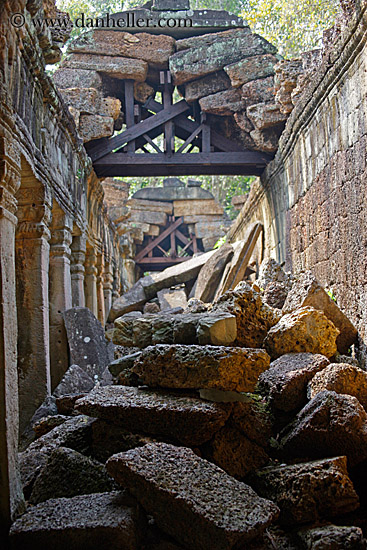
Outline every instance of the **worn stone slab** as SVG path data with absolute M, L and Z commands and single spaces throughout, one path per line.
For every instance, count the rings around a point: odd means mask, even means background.
M 89 87 L 90 88 L 79 88 L 74 86 L 71 88 L 59 90 L 66 104 L 71 106 L 81 112 L 89 114 L 97 114 L 99 109 L 101 99 L 99 91 L 97 89 Z
M 329 358 L 336 354 L 337 348 L 336 341 L 339 331 L 334 325 L 322 312 L 311 307 L 307 306 L 298 309 L 291 313 L 284 315 L 277 324 L 270 329 L 264 340 L 264 346 L 272 358 L 275 359 L 280 356 L 292 352 L 307 352 L 324 355 Z
M 186 216 L 193 215 L 206 215 L 210 214 L 214 215 L 223 215 L 224 211 L 222 206 L 218 202 L 213 199 L 208 200 L 173 200 L 173 212 L 176 217 Z
M 127 206 L 131 208 L 131 210 L 153 211 L 158 212 L 163 212 L 171 216 L 173 212 L 173 207 L 172 203 L 161 201 L 150 200 L 142 199 L 130 198 L 126 203 Z
M 168 58 L 175 52 L 175 41 L 173 37 L 161 34 L 157 35 L 142 32 L 137 34 L 131 34 L 123 31 L 117 32 L 113 30 L 103 30 L 99 29 L 84 33 L 71 43 L 67 52 L 85 53 L 98 55 L 117 56 L 132 58 L 145 61 L 151 65 L 158 68 L 168 68 Z
M 264 39 L 258 35 L 250 33 L 245 29 L 242 29 L 242 36 L 227 37 L 223 37 L 209 45 L 204 45 L 177 52 L 170 57 L 169 64 L 170 71 L 173 77 L 173 81 L 177 85 L 196 79 L 225 68 L 228 75 L 228 72 L 226 69 L 228 65 L 238 62 L 242 59 L 252 56 L 265 57 L 263 54 L 276 52 L 276 48 Z M 269 74 L 261 71 L 258 66 L 255 78 L 260 78 Z M 276 57 L 269 56 L 274 59 L 273 65 L 278 61 Z M 229 75 L 232 81 L 231 73 Z M 263 60 L 265 65 L 266 59 Z
M 139 279 L 131 288 L 129 291 L 125 293 L 113 302 L 109 315 L 109 321 L 111 322 L 118 318 L 126 314 L 135 311 L 140 312 L 143 310 L 144 304 L 150 299 L 147 297 L 142 284 L 142 279 Z M 154 280 L 150 275 L 151 279 L 151 284 L 154 284 Z M 118 344 L 118 341 L 113 343 Z
M 173 395 L 164 392 L 121 386 L 109 386 L 102 388 L 98 388 L 76 403 L 76 409 L 80 412 L 118 424 L 127 430 L 140 433 L 170 437 L 186 445 L 193 446 L 199 445 L 210 439 L 225 423 L 230 413 L 231 405 L 209 403 L 194 397 L 185 397 Z
M 91 115 L 87 114 L 82 114 L 79 118 L 78 132 L 84 143 L 92 140 L 97 139 L 104 137 L 109 137 L 113 135 L 114 131 L 114 120 L 112 117 L 104 116 L 96 114 Z
M 128 488 L 154 518 L 161 529 L 189 548 L 200 550 L 228 550 L 232 548 L 239 548 L 261 534 L 268 525 L 277 518 L 278 508 L 270 501 L 259 498 L 249 486 L 235 480 L 216 466 L 200 458 L 189 449 L 159 443 L 150 445 L 112 456 L 107 463 L 108 472 L 120 483 Z
M 242 86 L 242 96 L 244 100 L 247 107 L 254 104 L 265 102 L 273 102 L 275 97 L 274 80 L 274 76 L 270 76 L 265 78 L 254 80 L 247 83 Z
M 296 418 L 284 431 L 281 441 L 281 449 L 290 456 L 316 458 L 331 456 L 346 455 L 350 466 L 357 464 L 367 458 L 367 413 L 355 397 L 326 390 L 317 394 L 298 414 Z
M 300 307 L 306 306 L 310 306 L 322 311 L 328 319 L 330 319 L 340 332 L 337 338 L 337 346 L 340 353 L 347 353 L 350 346 L 357 341 L 357 330 L 350 321 L 326 292 L 318 282 L 311 272 L 306 272 L 295 281 L 283 307 L 283 313 L 289 313 Z
M 271 103 L 267 103 L 263 102 L 263 103 L 254 104 L 248 107 L 247 108 L 246 112 L 249 119 L 253 124 L 255 128 L 261 130 L 275 126 L 286 122 L 288 116 L 280 112 L 279 104 Z
M 148 69 L 148 64 L 143 60 L 112 56 L 72 53 L 62 62 L 62 68 L 75 69 L 80 69 L 96 71 L 114 78 L 121 79 L 130 79 L 138 81 L 145 81 Z
M 30 444 L 24 452 L 19 453 L 19 462 L 21 479 L 25 496 L 29 496 L 34 482 L 44 465 L 46 464 L 51 453 L 55 448 L 62 447 L 68 447 L 83 453 L 87 453 L 89 449 L 91 440 L 91 427 L 93 420 L 83 415 L 78 415 L 53 428 L 53 429 Z
M 260 79 L 274 75 L 274 65 L 279 61 L 277 57 L 270 54 L 264 55 L 254 55 L 251 57 L 247 57 L 224 67 L 224 70 L 230 78 L 232 87 L 238 87 L 256 79 Z
M 304 353 L 290 353 L 280 357 L 271 363 L 269 369 L 260 375 L 258 383 L 258 389 L 261 394 L 266 396 L 272 408 L 277 410 L 281 410 L 287 412 L 301 409 L 307 403 L 307 384 L 318 372 L 328 367 L 330 362 L 326 357 L 320 354 Z
M 145 531 L 145 523 L 142 513 L 135 503 L 125 492 L 114 491 L 112 492 L 78 496 L 70 498 L 51 499 L 29 509 L 27 513 L 16 520 L 12 526 L 10 533 L 11 546 L 16 550 L 23 550 L 27 548 L 51 548 L 55 550 L 78 550 L 82 548 L 86 550 L 94 550 L 98 548 L 108 548 L 112 550 L 138 550 Z
M 242 479 L 252 472 L 262 467 L 268 463 L 269 457 L 264 449 L 256 443 L 247 438 L 235 425 L 231 424 L 223 427 L 216 433 L 204 452 L 206 457 L 228 473 L 230 475 L 238 479 Z
M 214 306 L 213 311 L 226 311 L 236 316 L 237 326 L 237 338 L 235 344 L 239 346 L 258 348 L 262 347 L 262 342 L 270 328 L 278 322 L 280 318 L 280 313 L 263 302 L 261 295 L 245 282 L 241 282 L 235 289 L 225 292 Z
M 53 73 L 52 77 L 57 87 L 62 89 L 73 88 L 94 88 L 100 91 L 103 86 L 101 75 L 96 70 L 80 69 L 59 68 Z
M 367 372 L 355 366 L 344 363 L 332 363 L 312 378 L 308 384 L 308 389 L 307 391 L 308 397 L 312 399 L 315 395 L 321 391 L 328 390 L 341 394 L 351 395 L 357 398 L 366 411 L 367 409 Z
M 32 504 L 37 504 L 52 498 L 70 497 L 95 493 L 102 493 L 117 488 L 103 465 L 76 451 L 65 447 L 61 447 L 53 450 L 49 457 L 47 464 L 43 467 L 34 484 L 28 501 Z
M 200 345 L 228 346 L 234 343 L 237 337 L 237 325 L 235 316 L 225 312 L 216 313 L 204 315 L 199 319 L 196 330 L 197 338 Z
M 220 346 L 176 345 L 159 344 L 145 349 L 134 365 L 133 370 L 147 385 L 171 388 L 216 389 L 227 391 L 250 392 L 254 390 L 259 375 L 269 367 L 270 359 L 264 350 Z
M 84 392 L 88 392 L 93 388 L 95 384 L 95 380 L 83 369 L 77 365 L 71 365 L 66 372 L 58 385 L 55 389 L 53 393 L 54 397 L 60 397 L 64 395 Z
M 275 153 L 278 148 L 279 139 L 283 130 L 282 126 L 279 127 L 269 128 L 262 130 L 255 129 L 250 132 L 250 137 L 252 141 L 252 149 L 257 150 L 268 153 Z
M 195 298 L 203 301 L 204 302 L 210 302 L 214 300 L 215 293 L 221 279 L 225 267 L 232 257 L 234 252 L 231 244 L 225 244 L 217 250 L 206 263 L 201 270 L 198 276 L 195 292 Z
M 245 104 L 242 98 L 241 90 L 233 88 L 200 98 L 199 103 L 202 111 L 211 114 L 222 116 L 230 116 L 234 113 L 244 110 Z
M 317 521 L 326 518 L 341 515 L 356 510 L 359 506 L 359 498 L 348 475 L 347 466 L 347 459 L 344 455 L 338 457 L 287 466 L 268 467 L 258 471 L 251 477 L 251 483 L 254 489 L 262 496 L 276 502 L 281 511 L 278 521 L 283 525 L 290 525 Z
M 94 380 L 98 380 L 101 376 L 104 370 L 112 360 L 113 356 L 107 342 L 102 325 L 89 309 L 85 307 L 74 307 L 63 312 L 63 316 L 67 333 L 71 362 L 86 371 L 89 376 Z
M 296 535 L 299 542 L 305 550 L 365 550 L 366 546 L 361 527 L 351 526 L 323 525 L 298 531 Z
M 187 298 L 186 293 L 184 287 L 172 287 L 174 288 L 169 288 L 158 291 L 157 296 L 159 301 L 159 305 L 162 312 L 166 310 L 171 309 L 177 307 L 182 307 L 184 310 L 187 306 Z
M 214 198 L 211 192 L 200 187 L 186 187 L 182 186 L 176 187 L 170 186 L 168 187 L 153 187 L 151 188 L 147 187 L 140 189 L 134 193 L 132 199 L 139 199 L 157 201 L 162 201 L 171 202 L 177 200 L 182 201 L 191 200 L 213 200 Z
M 161 226 L 165 226 L 167 223 L 167 213 L 159 211 L 155 211 L 154 206 L 152 206 L 150 210 L 137 210 L 131 209 L 131 213 L 130 216 L 129 221 L 133 223 L 136 222 L 140 222 L 148 224 L 152 224 Z
M 232 39 L 243 39 L 247 33 L 252 33 L 248 25 L 247 24 L 244 28 L 240 28 L 222 31 L 223 32 L 210 33 L 194 36 L 182 39 L 176 41 L 176 51 L 179 52 L 185 50 L 196 48 L 206 47 L 211 45 L 220 40 L 220 41 Z
M 184 91 L 184 95 L 187 102 L 192 102 L 197 100 L 203 97 L 211 95 L 228 89 L 231 85 L 229 78 L 224 71 L 218 71 L 218 72 L 211 74 L 199 79 L 186 83 Z

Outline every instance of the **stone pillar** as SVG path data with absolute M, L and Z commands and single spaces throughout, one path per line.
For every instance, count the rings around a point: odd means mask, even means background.
M 99 253 L 97 256 L 96 266 L 97 268 L 97 298 L 98 314 L 97 316 L 103 327 L 105 323 L 105 316 L 104 293 L 104 261 L 103 254 Z
M 104 304 L 105 320 L 107 320 L 109 315 L 110 310 L 112 305 L 113 281 L 113 268 L 111 263 L 106 263 L 104 268 L 103 281 Z
M 18 460 L 18 385 L 17 362 L 17 321 L 15 275 L 15 230 L 17 223 L 15 193 L 20 184 L 20 175 L 5 160 L 1 160 L 0 165 L 0 327 L 0 540 L 5 540 L 9 527 L 15 516 L 22 508 L 24 504 L 22 491 L 17 464 Z
M 85 267 L 84 267 L 86 255 L 86 236 L 82 234 L 73 236 L 71 247 L 71 274 L 72 296 L 72 307 L 85 307 L 85 293 L 84 289 L 85 271 Z
M 95 252 L 93 248 L 87 245 L 86 253 L 85 268 L 85 304 L 91 311 L 98 319 L 97 289 L 97 269 L 96 265 L 97 259 Z
M 45 198 L 43 189 L 24 187 L 23 184 L 17 194 L 19 206 L 17 214 L 18 218 L 18 225 L 16 235 L 17 302 L 18 324 L 18 366 L 19 388 L 20 433 L 22 433 L 36 410 L 42 403 L 51 390 L 49 342 L 49 245 L 50 233 L 48 226 L 51 215 L 51 211 L 48 205 L 42 202 Z
M 52 212 L 49 272 L 49 291 L 50 313 L 50 352 L 51 386 L 52 391 L 57 386 L 69 366 L 68 353 L 68 345 L 66 332 L 62 314 L 65 310 L 72 307 L 71 283 L 70 259 L 71 253 L 70 246 L 72 239 L 71 233 L 72 227 L 72 219 L 69 217 L 57 206 Z

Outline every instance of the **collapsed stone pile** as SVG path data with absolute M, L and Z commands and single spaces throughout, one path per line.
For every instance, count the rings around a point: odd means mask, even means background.
M 114 383 L 98 383 L 92 390 L 57 397 L 58 419 L 46 418 L 36 426 L 38 438 L 20 456 L 24 489 L 29 510 L 13 524 L 10 536 L 14 549 L 44 544 L 59 548 L 67 543 L 70 548 L 121 548 L 149 550 L 277 549 L 365 549 L 363 534 L 367 489 L 363 472 L 367 458 L 367 374 L 352 357 L 343 355 L 356 340 L 356 330 L 309 272 L 296 280 L 273 261 L 263 262 L 256 284 L 240 283 L 211 305 L 195 302 L 196 312 L 125 315 L 116 319 L 113 340 L 119 343 L 117 358 L 109 367 Z M 284 309 L 274 308 L 265 302 L 270 285 L 282 286 Z M 80 340 L 80 355 L 85 344 L 83 336 Z

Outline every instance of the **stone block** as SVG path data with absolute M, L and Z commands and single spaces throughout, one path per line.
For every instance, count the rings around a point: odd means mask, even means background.
M 53 73 L 52 77 L 57 87 L 62 89 L 73 88 L 94 88 L 100 91 L 103 86 L 101 74 L 94 70 L 60 68 Z
M 173 212 L 176 217 L 186 216 L 201 215 L 223 215 L 224 211 L 222 206 L 213 199 L 209 200 L 177 200 L 173 201 Z
M 198 276 L 195 292 L 195 298 L 203 301 L 204 302 L 213 302 L 216 291 L 221 279 L 226 264 L 231 260 L 234 251 L 232 245 L 228 244 L 224 244 L 211 256 L 201 270 Z
M 131 369 L 136 359 L 140 356 L 140 352 L 135 352 L 135 353 L 123 356 L 117 359 L 111 363 L 108 367 L 111 373 L 114 377 L 118 376 L 121 372 L 127 369 Z
M 311 307 L 307 306 L 298 309 L 291 313 L 284 315 L 277 324 L 270 329 L 264 340 L 264 344 L 265 348 L 273 359 L 288 353 L 305 352 L 324 355 L 330 359 L 337 351 L 336 341 L 339 331 L 334 325 L 322 312 Z
M 261 130 L 275 126 L 286 122 L 287 116 L 280 112 L 278 104 L 272 103 L 259 103 L 248 106 L 246 111 L 248 119 L 252 122 L 256 129 Z
M 196 548 L 202 550 L 227 550 L 246 546 L 248 542 L 259 536 L 272 521 L 277 520 L 278 508 L 270 501 L 259 498 L 251 488 L 227 475 L 218 467 L 200 458 L 189 449 L 180 448 L 158 442 L 111 457 L 107 463 L 108 472 L 121 484 L 127 487 L 138 499 L 148 513 L 152 514 L 158 526 L 188 548 Z
M 127 201 L 126 205 L 132 209 L 130 210 L 146 211 L 163 212 L 171 216 L 173 212 L 173 207 L 172 203 L 168 202 L 148 200 L 142 199 L 131 198 Z
M 88 375 L 95 380 L 99 379 L 105 369 L 113 358 L 110 353 L 102 325 L 88 308 L 80 307 L 75 307 L 63 312 L 63 316 L 67 333 L 71 361 L 87 372 Z
M 152 206 L 150 211 L 146 210 L 137 210 L 131 209 L 131 213 L 129 221 L 132 223 L 138 222 L 148 224 L 152 224 L 161 226 L 165 226 L 167 223 L 167 214 L 164 212 L 154 211 Z
M 61 447 L 52 451 L 46 464 L 42 469 L 33 486 L 29 501 L 32 504 L 38 504 L 52 498 L 58 498 L 65 497 L 70 498 L 79 495 L 83 495 L 110 491 L 115 488 L 113 480 L 109 477 L 104 466 L 74 450 L 65 447 Z
M 229 78 L 224 71 L 218 71 L 218 72 L 211 74 L 199 79 L 186 83 L 184 90 L 184 95 L 187 102 L 192 102 L 204 97 L 226 90 L 231 86 Z
M 233 344 L 237 337 L 237 330 L 236 317 L 226 312 L 211 314 L 210 313 L 201 317 L 197 325 L 197 338 L 200 345 L 206 345 L 227 346 Z
M 266 64 L 267 58 L 264 54 L 269 52 L 274 53 L 277 49 L 264 39 L 258 35 L 248 32 L 248 29 L 241 29 L 242 33 L 237 30 L 232 37 L 228 34 L 224 37 L 217 39 L 209 45 L 205 44 L 175 53 L 170 57 L 169 64 L 170 70 L 172 74 L 174 82 L 177 85 L 196 79 L 225 68 L 232 82 L 232 77 L 227 70 L 227 66 L 238 62 L 245 57 L 253 58 L 253 56 L 264 58 L 263 63 Z M 270 73 L 265 70 L 261 70 L 258 63 L 256 70 L 252 69 L 254 77 L 243 81 L 242 84 L 246 81 L 267 76 L 275 72 Z M 273 55 L 269 56 L 273 61 L 273 66 L 279 60 Z M 241 84 L 236 83 L 235 87 Z
M 31 508 L 13 524 L 10 533 L 11 546 L 16 550 L 23 550 L 27 548 L 52 548 L 56 550 L 64 550 L 66 547 L 71 550 L 93 550 L 97 547 L 107 547 L 111 550 L 138 550 L 145 531 L 145 521 L 142 513 L 133 499 L 123 492 L 114 491 L 112 492 L 78 496 L 71 498 L 52 499 Z
M 277 57 L 270 54 L 264 55 L 254 55 L 250 57 L 246 57 L 231 64 L 227 64 L 224 69 L 231 81 L 231 85 L 236 88 L 254 80 L 260 79 L 274 75 L 274 66 L 278 61 Z
M 95 380 L 82 368 L 75 364 L 70 366 L 64 375 L 62 379 L 52 394 L 56 397 L 60 397 L 64 395 L 84 392 L 88 392 L 93 388 L 95 384 Z
M 356 342 L 357 336 L 357 330 L 345 315 L 317 281 L 311 272 L 306 272 L 297 279 L 292 288 L 283 307 L 283 313 L 289 313 L 302 306 L 310 306 L 322 311 L 328 319 L 330 319 L 340 332 L 336 341 L 339 353 L 346 353 L 351 345 Z
M 264 449 L 254 442 L 249 440 L 235 425 L 226 425 L 217 432 L 212 441 L 208 444 L 208 448 L 205 452 L 205 456 L 230 475 L 238 479 L 242 479 L 247 475 L 268 463 L 269 457 Z
M 365 538 L 364 540 L 362 529 L 356 526 L 324 525 L 311 528 L 306 528 L 297 532 L 297 538 L 305 550 L 365 550 Z
M 254 348 L 260 348 L 265 337 L 270 328 L 275 325 L 280 320 L 280 315 L 278 311 L 270 307 L 262 301 L 261 295 L 254 290 L 251 286 L 246 283 L 242 282 L 233 290 L 225 292 L 214 306 L 213 311 L 226 311 L 232 314 L 236 317 L 237 325 L 237 337 L 235 345 Z
M 245 111 L 240 111 L 235 113 L 234 114 L 234 119 L 241 130 L 242 130 L 247 133 L 251 132 L 254 128 L 253 125 L 247 116 Z
M 197 238 L 204 238 L 210 235 L 217 238 L 216 239 L 215 243 L 219 238 L 224 237 L 226 233 L 225 226 L 223 221 L 217 222 L 199 222 L 195 224 L 195 233 Z
M 199 102 L 202 112 L 222 116 L 230 116 L 236 112 L 243 111 L 245 107 L 245 104 L 242 99 L 241 90 L 231 88 L 230 89 L 223 91 L 201 98 Z
M 190 200 L 190 202 L 194 200 L 213 200 L 214 198 L 212 194 L 207 190 L 200 187 L 186 187 L 182 186 L 174 187 L 170 185 L 169 187 L 162 187 L 142 188 L 135 192 L 133 198 L 135 199 L 139 199 L 171 202 L 176 200 L 181 201 L 185 201 Z
M 95 114 L 96 115 L 82 114 L 79 119 L 79 125 L 78 132 L 84 143 L 88 142 L 95 139 L 99 139 L 103 137 L 109 137 L 113 135 L 114 131 L 114 119 L 111 117 L 107 117 Z
M 112 97 L 107 97 L 105 98 L 101 98 L 99 106 L 98 113 L 102 116 L 108 117 L 112 117 L 115 122 L 118 119 L 121 113 L 121 102 L 119 99 Z
M 59 90 L 65 102 L 69 106 L 71 106 L 75 109 L 84 114 L 94 114 L 98 113 L 101 99 L 100 93 L 97 89 L 93 88 L 81 88 L 73 87 L 71 88 Z
M 367 372 L 355 366 L 343 363 L 332 363 L 312 378 L 309 383 L 307 392 L 310 400 L 318 393 L 325 390 L 333 391 L 337 393 L 351 395 L 357 398 L 363 407 L 367 410 Z
M 62 68 L 73 69 L 80 69 L 96 71 L 117 79 L 130 79 L 138 81 L 145 81 L 148 69 L 148 64 L 144 61 L 138 59 L 134 59 L 114 56 L 99 55 L 76 53 L 72 53 L 62 62 Z
M 89 415 L 117 424 L 126 430 L 138 433 L 168 437 L 188 446 L 197 446 L 211 439 L 215 433 L 224 425 L 231 411 L 231 405 L 206 402 L 197 398 L 170 394 L 160 391 L 156 391 L 123 386 L 107 386 L 103 388 L 97 388 L 76 403 L 76 409 Z
M 120 31 L 97 29 L 84 33 L 71 43 L 68 52 L 72 52 L 88 54 L 93 54 L 97 56 L 119 56 L 128 58 L 132 58 L 138 61 L 142 60 L 154 67 L 163 69 L 168 67 L 168 60 L 175 50 L 175 40 L 173 37 L 163 34 L 140 33 L 136 34 Z
M 134 82 L 134 96 L 135 100 L 139 102 L 144 104 L 150 97 L 154 96 L 155 92 L 154 88 L 149 85 L 145 82 Z
M 352 467 L 367 458 L 367 413 L 356 398 L 348 395 L 342 395 L 326 390 L 317 394 L 298 414 L 295 420 L 285 429 L 280 443 L 282 451 L 293 457 L 301 457 L 318 458 L 328 456 L 346 455 L 348 459 L 348 464 Z
M 283 465 L 265 468 L 255 473 L 251 479 L 252 486 L 263 497 L 274 501 L 280 509 L 279 523 L 286 526 L 303 523 L 309 523 L 355 511 L 359 506 L 358 496 L 348 475 L 347 466 L 347 460 L 345 456 L 337 457 L 287 466 Z
M 149 298 L 147 297 L 140 279 L 139 281 L 133 285 L 129 291 L 125 293 L 113 302 L 109 315 L 109 321 L 113 321 L 117 318 L 122 316 L 127 313 L 134 311 L 142 311 L 144 305 Z M 151 284 L 154 284 L 153 277 Z
M 163 311 L 177 307 L 182 307 L 184 310 L 187 306 L 187 299 L 186 292 L 184 287 L 174 287 L 170 289 L 163 289 L 158 291 L 157 295 L 159 302 L 160 310 Z
M 266 396 L 270 404 L 273 409 L 288 412 L 301 409 L 307 402 L 307 384 L 318 372 L 323 370 L 329 366 L 329 360 L 324 356 L 319 354 L 305 353 L 289 353 L 280 357 L 271 363 L 269 369 L 260 375 L 258 383 L 258 389 L 261 394 Z
M 254 104 L 266 102 L 274 102 L 275 93 L 274 84 L 274 76 L 269 76 L 269 77 L 253 80 L 247 83 L 242 86 L 242 97 L 245 103 L 246 107 Z
M 254 390 L 259 375 L 269 367 L 269 357 L 264 350 L 260 350 L 220 346 L 180 345 L 165 345 L 161 344 L 144 349 L 141 356 L 134 365 L 133 372 L 147 384 L 156 387 L 198 389 L 219 389 L 225 391 L 250 392 Z
M 244 39 L 246 33 L 251 33 L 250 29 L 246 24 L 245 28 L 232 29 L 216 33 L 209 33 L 201 35 L 193 36 L 187 38 L 181 39 L 176 41 L 176 51 L 179 52 L 185 50 L 210 46 L 218 41 L 240 39 Z
M 277 128 L 271 128 L 262 130 L 255 129 L 250 132 L 250 137 L 253 143 L 252 148 L 269 154 L 275 153 L 278 148 L 279 140 L 282 130 Z

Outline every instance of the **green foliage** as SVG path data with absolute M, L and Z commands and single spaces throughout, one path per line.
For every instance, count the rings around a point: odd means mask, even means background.
M 337 301 L 335 296 L 332 290 L 328 290 L 326 291 L 328 295 L 331 299 L 333 301 L 336 303 L 336 301 Z
M 226 241 L 227 237 L 225 236 L 222 237 L 218 239 L 218 240 L 213 247 L 213 249 L 218 249 L 223 245 L 227 242 Z
M 287 58 L 297 57 L 301 52 L 310 50 L 321 46 L 322 32 L 334 25 L 337 14 L 340 8 L 339 0 L 244 0 L 241 14 L 248 22 L 253 31 L 261 35 L 272 43 L 277 46 L 280 54 Z

